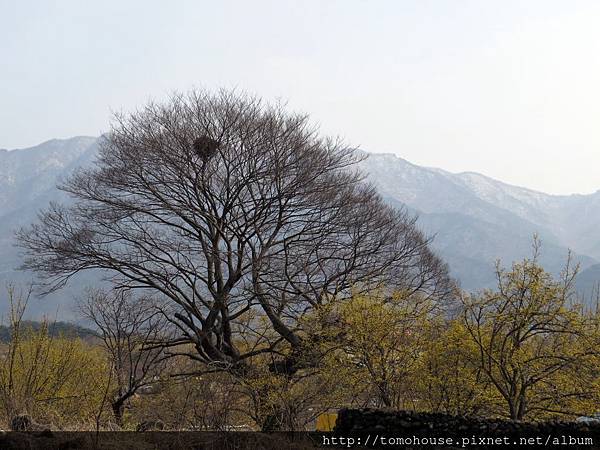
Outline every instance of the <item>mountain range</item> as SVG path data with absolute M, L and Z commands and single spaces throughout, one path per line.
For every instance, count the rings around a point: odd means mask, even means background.
M 417 166 L 393 154 L 369 154 L 362 167 L 387 201 L 393 204 L 406 206 L 418 214 L 421 227 L 435 238 L 432 245 L 448 263 L 454 276 L 460 280 L 463 288 L 471 290 L 492 286 L 494 282 L 494 264 L 498 258 L 505 266 L 531 255 L 533 234 L 537 234 L 542 242 L 541 263 L 550 271 L 557 274 L 564 266 L 570 248 L 575 260 L 580 264 L 579 285 L 582 291 L 588 292 L 600 278 L 600 191 L 587 195 L 552 195 L 504 183 L 477 173 L 469 172 L 455 174 L 440 169 Z
M 419 216 L 418 225 L 433 238 L 432 246 L 449 264 L 452 275 L 458 279 L 465 290 L 476 290 L 494 285 L 494 263 L 498 258 L 506 265 L 530 255 L 533 234 L 537 234 L 542 242 L 541 262 L 551 272 L 558 273 L 564 265 L 569 248 L 581 266 L 578 284 L 580 291 L 589 293 L 600 280 L 600 191 L 589 195 L 551 195 L 512 185 L 473 172 L 451 173 L 440 169 L 418 166 L 392 154 L 366 153 L 367 158 L 360 163 L 361 168 L 390 204 L 404 207 Z M 56 188 L 56 184 L 78 167 L 92 164 L 98 152 L 98 139 L 94 137 L 75 137 L 70 139 L 49 141 L 31 148 L 0 152 L 0 284 L 10 281 L 27 282 L 34 275 L 14 270 L 20 263 L 19 250 L 14 246 L 13 231 L 36 220 L 37 212 L 51 201 L 68 202 L 67 196 Z M 94 282 L 94 275 L 85 274 L 75 279 L 68 287 L 42 299 L 36 299 L 32 305 L 33 315 L 56 314 L 62 319 L 74 318 L 73 302 L 87 284 Z M 6 311 L 7 305 L 3 302 L 0 311 Z

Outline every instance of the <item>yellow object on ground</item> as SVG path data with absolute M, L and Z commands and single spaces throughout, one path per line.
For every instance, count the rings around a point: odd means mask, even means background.
M 332 431 L 335 425 L 338 414 L 336 413 L 323 413 L 317 417 L 316 422 L 315 430 L 317 431 L 328 432 Z

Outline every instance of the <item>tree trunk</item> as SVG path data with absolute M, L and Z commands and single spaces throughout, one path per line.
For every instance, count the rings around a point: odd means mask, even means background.
M 507 399 L 509 410 L 510 419 L 513 420 L 519 420 L 518 417 L 518 409 L 513 398 Z
M 113 412 L 114 417 L 116 422 L 119 427 L 123 427 L 123 417 L 125 406 L 124 401 L 120 400 L 118 400 L 114 402 L 113 401 L 111 405 Z
M 519 398 L 519 401 L 517 413 L 517 420 L 521 421 L 524 417 L 526 412 L 526 408 L 527 404 L 525 395 L 521 395 Z

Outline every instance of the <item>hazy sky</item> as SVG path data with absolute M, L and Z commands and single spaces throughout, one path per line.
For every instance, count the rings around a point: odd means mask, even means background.
M 393 152 L 417 164 L 439 167 L 452 171 L 477 171 L 510 183 L 554 193 L 590 193 L 600 188 L 600 1 L 505 1 L 423 1 L 278 0 L 270 1 L 48 1 L 0 0 L 0 148 L 28 147 L 51 138 L 107 132 L 111 110 L 129 110 L 151 98 L 160 99 L 175 89 L 237 87 L 271 99 L 288 99 L 290 107 L 310 113 L 326 133 L 344 136 L 347 142 L 373 152 Z

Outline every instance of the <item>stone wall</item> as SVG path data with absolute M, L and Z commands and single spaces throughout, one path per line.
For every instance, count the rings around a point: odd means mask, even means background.
M 600 423 L 565 422 L 561 421 L 533 422 L 520 422 L 505 420 L 455 416 L 435 413 L 419 413 L 407 411 L 392 411 L 369 409 L 352 410 L 344 409 L 339 411 L 334 432 L 335 436 L 351 436 L 360 437 L 362 445 L 368 437 L 368 448 L 492 448 L 498 449 L 543 447 L 547 448 L 580 449 L 600 448 Z M 425 444 L 423 447 L 414 444 Z

